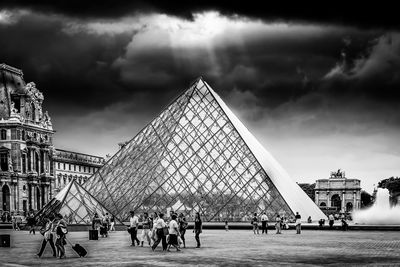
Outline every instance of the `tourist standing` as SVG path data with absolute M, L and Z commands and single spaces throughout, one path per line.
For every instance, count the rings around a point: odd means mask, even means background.
M 295 220 L 296 218 L 295 224 L 296 222 L 296 234 L 301 234 L 301 216 L 298 211 L 297 213 L 296 211 Z
M 176 220 L 177 218 L 176 214 L 172 214 L 171 216 L 171 220 L 169 223 L 169 239 L 167 251 L 169 251 L 170 247 L 173 246 L 175 247 L 177 251 L 180 251 L 178 243 L 179 229 L 179 228 L 178 224 Z
M 281 234 L 281 218 L 279 214 L 278 214 L 276 218 L 276 225 L 275 223 L 276 230 L 276 234 Z
M 195 237 L 197 244 L 196 248 L 200 248 L 200 238 L 199 236 L 201 232 L 202 234 L 202 220 L 201 220 L 199 212 L 196 212 L 195 219 L 194 229 L 193 232 L 195 233 Z
M 333 214 L 330 214 L 328 217 L 329 221 L 329 225 L 330 229 L 333 229 L 334 222 L 335 218 L 334 218 Z
M 258 235 L 259 234 L 259 230 L 258 221 L 257 213 L 254 213 L 254 215 L 252 219 L 253 230 L 254 234 L 256 234 L 256 230 Z
M 180 237 L 181 237 L 183 243 L 183 247 L 186 248 L 185 241 L 185 235 L 188 224 L 188 223 L 183 213 L 180 213 L 179 216 L 178 220 L 179 228 Z
M 53 234 L 53 222 L 54 218 L 51 214 L 51 216 L 44 218 L 45 224 L 43 231 L 44 231 L 43 238 L 44 236 L 42 243 L 41 248 L 38 254 L 36 255 L 40 258 L 42 255 L 44 251 L 47 244 L 49 242 L 53 252 L 53 257 L 57 257 L 56 250 L 54 243 Z
M 262 217 L 261 215 L 262 230 L 262 234 L 264 234 L 264 231 L 266 235 L 267 233 L 268 222 L 268 218 L 265 211 L 264 213 L 263 211 Z
M 156 240 L 152 246 L 152 250 L 154 251 L 160 242 L 161 240 L 162 242 L 163 251 L 165 251 L 167 248 L 166 236 L 164 233 L 164 228 L 167 227 L 167 226 L 163 218 L 165 214 L 161 213 L 160 213 L 158 218 L 154 225 L 156 232 L 157 239 Z
M 144 216 L 142 226 L 143 227 L 141 235 L 141 247 L 143 247 L 144 241 L 147 240 L 150 247 L 151 244 L 151 241 L 149 233 L 150 233 L 151 221 L 151 220 L 149 217 L 147 212 L 144 212 Z
M 27 225 L 30 227 L 29 234 L 33 233 L 34 236 L 35 234 L 35 230 L 36 222 L 34 216 L 34 215 L 35 214 L 31 213 L 28 218 L 27 221 Z
M 137 237 L 137 230 L 139 222 L 139 220 L 137 216 L 135 216 L 134 211 L 130 211 L 130 226 L 129 226 L 131 238 L 131 246 L 135 246 L 135 242 L 137 242 L 138 247 L 140 243 L 140 242 Z
M 67 224 L 62 215 L 58 213 L 56 216 L 57 220 L 56 231 L 56 240 L 55 244 L 57 252 L 57 254 L 59 257 L 61 259 L 66 257 L 65 255 L 65 251 L 66 239 L 65 241 L 66 236 L 65 236 L 68 231 L 67 228 Z
M 225 220 L 225 230 L 228 231 L 229 231 L 228 220 Z

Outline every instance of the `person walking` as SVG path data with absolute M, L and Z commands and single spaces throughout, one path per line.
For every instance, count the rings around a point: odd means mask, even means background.
M 167 251 L 170 251 L 170 247 L 173 246 L 175 247 L 177 251 L 180 251 L 179 244 L 178 245 L 179 228 L 178 224 L 176 220 L 177 218 L 176 214 L 172 214 L 171 216 L 171 220 L 169 223 L 169 239 L 168 244 Z
M 335 219 L 333 215 L 334 214 L 330 214 L 328 217 L 329 221 L 329 228 L 332 229 L 333 229 L 333 227 Z
M 140 242 L 137 237 L 137 230 L 139 222 L 139 220 L 137 216 L 135 216 L 134 211 L 130 211 L 130 224 L 129 228 L 131 237 L 131 246 L 135 246 L 135 242 L 137 242 L 138 247 L 140 243 Z
M 157 221 L 159 218 L 158 214 L 159 213 L 155 212 L 154 213 L 152 216 L 152 225 L 151 230 L 152 228 L 151 235 L 151 239 L 153 240 L 153 244 L 157 239 L 157 232 L 156 225 Z
M 267 222 L 268 224 L 268 218 L 265 211 L 264 213 L 263 211 L 262 217 L 261 215 L 261 220 L 262 226 L 261 224 L 262 230 L 262 234 L 264 234 L 264 231 L 266 235 L 268 233 L 267 226 L 268 228 Z
M 251 222 L 252 222 L 253 227 L 253 231 L 255 235 L 257 230 L 257 234 L 259 234 L 259 230 L 258 219 L 257 213 L 254 213 L 254 215 Z
M 56 216 L 57 220 L 58 220 L 56 226 L 56 240 L 55 244 L 57 253 L 57 257 L 58 255 L 60 259 L 65 258 L 66 258 L 65 253 L 65 248 L 66 242 L 65 237 L 66 239 L 66 233 L 68 232 L 67 228 L 67 224 L 62 215 L 58 213 Z
M 166 235 L 164 233 L 164 228 L 168 226 L 167 225 L 163 219 L 164 215 L 165 214 L 161 213 L 158 215 L 159 217 L 155 223 L 154 222 L 154 226 L 156 230 L 156 234 L 157 238 L 153 245 L 152 244 L 152 249 L 153 251 L 157 248 L 158 244 L 162 241 L 163 252 L 164 251 L 167 249 Z
M 36 255 L 40 258 L 42 255 L 46 247 L 47 243 L 50 243 L 53 253 L 53 257 L 57 257 L 56 250 L 54 243 L 53 234 L 53 224 L 54 216 L 50 215 L 49 217 L 44 218 L 45 221 L 45 225 L 43 231 L 44 232 L 43 237 L 44 237 L 42 243 L 41 248 L 38 254 Z
M 115 232 L 115 218 L 113 214 L 110 220 L 110 231 L 109 229 L 110 232 L 113 231 Z
M 199 212 L 196 212 L 195 219 L 194 229 L 193 232 L 195 233 L 195 237 L 197 244 L 196 248 L 200 248 L 200 238 L 199 236 L 201 232 L 202 234 L 202 220 L 201 220 Z
M 296 211 L 295 220 L 296 218 L 295 224 L 296 222 L 296 234 L 301 234 L 301 216 L 298 211 L 297 213 Z
M 142 226 L 143 227 L 141 235 L 141 247 L 143 247 L 144 241 L 147 240 L 150 247 L 151 243 L 151 239 L 149 234 L 150 232 L 151 223 L 151 219 L 149 217 L 147 212 L 144 212 L 144 216 Z
M 275 223 L 276 230 L 276 234 L 281 234 L 281 218 L 279 214 L 278 214 L 276 218 L 276 225 Z
M 185 239 L 185 235 L 188 224 L 187 220 L 183 213 L 180 213 L 178 218 L 179 232 L 181 239 L 182 239 L 183 247 L 186 248 Z

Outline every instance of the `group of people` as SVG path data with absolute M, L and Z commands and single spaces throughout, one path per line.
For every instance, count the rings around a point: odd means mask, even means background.
M 135 246 L 135 243 L 143 247 L 145 240 L 154 252 L 161 241 L 163 251 L 170 251 L 171 245 L 179 252 L 182 244 L 185 249 L 186 245 L 185 235 L 188 224 L 187 220 L 183 213 L 178 214 L 172 211 L 170 213 L 168 220 L 164 218 L 164 214 L 156 212 L 150 216 L 147 212 L 144 212 L 143 219 L 139 223 L 139 217 L 135 215 L 134 211 L 130 211 L 130 223 L 128 229 L 131 239 L 131 246 Z M 200 248 L 200 233 L 202 233 L 202 221 L 199 213 L 196 213 L 194 222 L 194 226 L 193 233 L 194 231 L 197 245 L 196 248 Z M 140 224 L 142 225 L 141 240 L 139 240 L 137 236 L 138 230 Z
M 46 247 L 47 243 L 49 243 L 52 249 L 53 257 L 58 257 L 61 259 L 66 257 L 65 255 L 66 235 L 68 233 L 67 224 L 62 215 L 58 213 L 56 214 L 51 214 L 44 218 L 45 224 L 40 230 L 40 232 L 43 236 L 42 244 L 39 253 L 36 255 L 40 258 L 43 254 Z
M 97 213 L 95 213 L 92 222 L 92 229 L 95 230 L 99 230 L 101 238 L 102 237 L 108 237 L 108 233 L 111 231 L 115 231 L 115 217 L 113 216 L 111 216 L 107 213 L 103 214 L 101 218 L 99 216 Z
M 258 213 L 254 213 L 254 216 L 252 217 L 251 224 L 253 227 L 253 233 L 255 234 L 259 234 L 259 223 L 261 220 L 261 224 L 262 234 L 267 234 L 268 232 L 268 217 L 265 212 L 261 215 L 260 219 L 257 214 Z M 289 222 L 287 218 L 287 217 L 282 216 L 282 217 L 278 214 L 275 221 L 276 234 L 282 234 L 281 230 L 284 229 L 289 229 Z M 297 211 L 295 217 L 296 232 L 297 234 L 301 234 L 301 216 Z

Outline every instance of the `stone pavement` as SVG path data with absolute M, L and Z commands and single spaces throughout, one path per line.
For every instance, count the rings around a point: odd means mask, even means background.
M 336 266 L 400 266 L 400 232 L 396 231 L 350 231 L 346 232 L 338 231 L 323 231 L 313 230 L 303 231 L 301 235 L 296 235 L 294 230 L 285 230 L 282 235 L 277 235 L 271 230 L 268 235 L 254 235 L 252 231 L 242 230 L 232 230 L 228 232 L 221 230 L 205 230 L 201 236 L 202 240 L 202 248 L 196 250 L 193 233 L 189 230 L 186 235 L 188 248 L 178 252 L 173 249 L 169 252 L 161 252 L 161 244 L 154 253 L 148 246 L 143 247 L 130 247 L 130 238 L 127 232 L 123 231 L 111 233 L 108 238 L 101 238 L 97 241 L 88 241 L 88 232 L 69 232 L 68 237 L 75 243 L 79 243 L 88 250 L 88 255 L 84 258 L 78 258 L 71 248 L 67 245 L 67 258 L 63 260 L 52 258 L 50 247 L 46 248 L 44 255 L 40 259 L 35 256 L 39 249 L 42 238 L 41 234 L 30 235 L 25 231 L 16 232 L 8 231 L 12 236 L 12 248 L 0 248 L 0 266 L 161 266 L 275 266 L 279 265 L 288 266 L 319 266 L 323 265 Z M 4 230 L 0 233 L 8 232 Z

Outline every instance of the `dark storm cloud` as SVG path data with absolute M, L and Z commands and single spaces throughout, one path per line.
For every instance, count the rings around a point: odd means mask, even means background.
M 385 1 L 371 4 L 367 3 L 358 4 L 347 1 L 321 2 L 322 1 L 294 2 L 287 3 L 283 2 L 271 1 L 265 2 L 252 0 L 244 2 L 240 1 L 164 1 L 157 0 L 137 1 L 124 0 L 110 1 L 81 1 L 75 0 L 61 1 L 39 0 L 41 1 L 13 0 L 2 0 L 0 7 L 15 8 L 28 8 L 42 12 L 64 14 L 79 17 L 104 17 L 113 18 L 133 14 L 137 12 L 156 12 L 179 16 L 189 19 L 193 19 L 193 13 L 212 10 L 216 10 L 227 15 L 233 15 L 237 14 L 254 18 L 260 18 L 269 21 L 289 21 L 293 22 L 304 21 L 309 22 L 359 26 L 369 28 L 373 27 L 392 28 L 400 28 L 400 23 L 398 19 L 397 5 L 393 2 Z
M 117 75 L 109 66 L 116 57 L 123 52 L 124 47 L 129 41 L 130 37 L 129 33 L 119 35 L 112 37 L 93 35 L 82 33 L 70 34 L 66 31 L 67 19 L 63 17 L 41 15 L 28 13 L 20 16 L 14 24 L 0 24 L 0 37 L 0 57 L 1 61 L 23 69 L 26 81 L 35 81 L 39 89 L 43 91 L 46 98 L 45 105 L 60 104 L 71 107 L 71 112 L 80 107 L 94 107 L 99 108 L 126 95 L 126 89 L 118 83 Z

